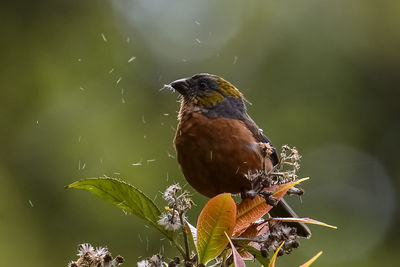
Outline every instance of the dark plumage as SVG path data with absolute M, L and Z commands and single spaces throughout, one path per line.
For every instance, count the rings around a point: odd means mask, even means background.
M 269 140 L 247 113 L 242 93 L 230 83 L 218 76 L 204 73 L 195 75 L 192 77 L 178 80 L 169 84 L 182 95 L 181 106 L 178 119 L 179 123 L 174 142 L 179 163 L 186 179 L 198 192 L 208 197 L 212 197 L 222 192 L 240 193 L 250 189 L 250 183 L 246 176 L 249 172 L 254 172 L 265 168 L 267 172 L 278 163 L 278 155 Z M 298 217 L 283 199 L 270 212 L 272 216 L 287 217 Z M 267 159 L 261 154 L 260 143 L 269 143 L 272 148 L 272 153 Z M 300 236 L 310 237 L 311 233 L 307 226 L 303 224 L 294 224 L 298 230 Z

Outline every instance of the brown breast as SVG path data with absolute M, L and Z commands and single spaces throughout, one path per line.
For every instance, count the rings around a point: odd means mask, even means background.
M 211 119 L 199 113 L 190 113 L 190 114 L 182 116 L 178 127 L 174 142 L 177 153 L 179 163 L 186 179 L 196 190 L 207 197 L 211 197 L 223 192 L 238 193 L 250 188 L 250 184 L 245 175 L 250 171 L 254 171 L 262 169 L 262 159 L 257 141 L 252 134 L 242 122 L 238 120 L 225 118 L 217 118 Z

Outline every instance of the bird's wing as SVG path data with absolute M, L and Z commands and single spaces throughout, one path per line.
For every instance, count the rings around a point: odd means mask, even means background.
M 275 148 L 272 144 L 270 140 L 264 135 L 262 131 L 252 119 L 248 116 L 243 120 L 246 126 L 252 133 L 255 138 L 259 142 L 269 143 L 273 149 L 273 153 L 270 156 L 272 162 L 274 166 L 279 163 L 279 158 Z M 298 218 L 298 216 L 282 197 L 278 204 L 270 211 L 270 215 L 274 217 L 291 217 Z M 307 238 L 311 238 L 311 232 L 307 225 L 303 223 L 288 223 L 291 227 L 296 227 L 298 235 Z
M 299 218 L 299 217 L 285 200 L 282 198 L 275 207 L 271 209 L 269 213 L 272 217 L 293 218 Z M 286 222 L 289 226 L 294 227 L 297 229 L 297 234 L 302 237 L 309 239 L 312 235 L 311 231 L 308 226 L 304 223 L 292 222 Z
M 252 133 L 255 138 L 258 142 L 269 143 L 272 148 L 273 152 L 270 156 L 272 162 L 274 166 L 279 163 L 279 158 L 275 148 L 271 142 L 263 133 L 262 129 L 260 129 L 254 121 L 247 115 L 245 119 L 243 120 L 246 126 Z

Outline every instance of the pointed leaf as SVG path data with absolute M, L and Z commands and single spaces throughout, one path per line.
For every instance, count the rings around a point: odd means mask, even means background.
M 197 240 L 197 229 L 187 221 L 185 221 L 185 230 L 188 235 L 189 235 L 189 239 L 190 239 L 194 246 L 196 246 Z
M 336 229 L 337 229 L 337 227 L 332 225 L 327 224 L 313 219 L 307 218 L 271 218 L 270 220 L 285 222 L 298 222 L 303 223 L 314 224 L 331 228 Z
M 224 232 L 225 232 L 231 237 L 236 220 L 236 206 L 234 201 L 229 193 L 224 193 L 216 196 L 208 201 L 208 202 L 203 209 L 198 219 L 197 230 L 197 250 L 199 257 L 199 263 L 207 264 L 211 260 L 219 255 L 225 248 L 229 242 L 226 238 Z
M 268 205 L 265 200 L 261 196 L 257 196 L 253 199 L 244 199 L 237 207 L 238 214 L 237 215 L 237 223 L 236 223 L 233 235 L 235 237 L 239 236 L 254 222 L 263 216 L 273 208 L 273 206 Z M 273 196 L 279 200 L 283 197 L 290 188 L 301 182 L 310 179 L 308 178 L 304 178 L 296 181 L 291 182 L 277 186 L 273 186 L 264 190 L 274 191 Z
M 233 258 L 234 266 L 237 267 L 246 267 L 245 263 L 241 256 L 236 249 L 231 240 L 226 232 L 225 233 L 226 237 L 228 240 L 231 246 Z
M 281 184 L 284 186 L 280 187 L 278 187 L 280 188 L 271 195 L 277 197 L 282 193 L 286 194 L 287 191 L 292 187 L 304 181 L 309 180 L 309 177 L 305 177 L 307 178 L 304 178 L 294 181 L 284 184 Z
M 319 253 L 315 255 L 315 256 L 305 263 L 298 267 L 309 267 L 320 255 L 324 252 L 320 251 Z
M 279 247 L 275 252 L 268 267 L 275 267 L 275 262 L 279 251 L 282 247 L 284 245 L 285 241 L 283 241 Z
M 88 178 L 73 183 L 65 187 L 68 188 L 85 189 L 105 200 L 109 201 L 116 206 L 137 216 L 145 220 L 161 232 L 168 238 L 172 240 L 174 236 L 173 232 L 165 230 L 166 229 L 157 223 L 157 222 L 161 213 L 152 200 L 139 190 L 131 185 L 119 180 L 111 178 Z

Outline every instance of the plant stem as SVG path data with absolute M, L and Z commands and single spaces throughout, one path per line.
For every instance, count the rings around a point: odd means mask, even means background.
M 174 237 L 167 234 L 163 228 L 158 225 L 155 225 L 155 228 L 161 232 L 171 243 L 175 246 L 182 256 L 183 257 L 185 257 L 185 252 L 181 246 Z
M 182 230 L 184 239 L 186 255 L 185 260 L 188 261 L 190 260 L 189 248 L 187 234 L 185 228 L 185 223 L 183 219 L 183 214 L 179 214 L 180 221 L 182 226 Z
M 259 241 L 258 239 L 254 238 L 245 238 L 239 237 L 233 238 L 232 236 L 231 240 L 234 241 L 240 241 L 238 242 L 242 241 L 251 242 L 255 242 Z
M 172 240 L 173 243 L 184 259 L 186 257 L 186 253 L 185 252 L 178 242 L 175 241 L 177 240 Z

